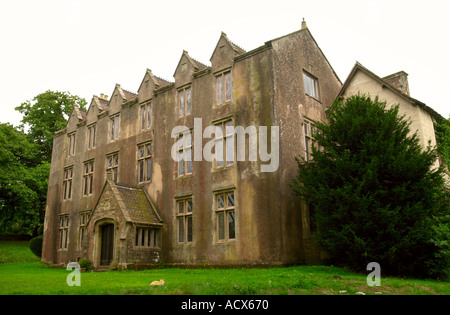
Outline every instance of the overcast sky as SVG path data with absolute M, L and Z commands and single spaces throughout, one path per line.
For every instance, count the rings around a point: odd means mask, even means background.
M 303 16 L 309 29 L 343 83 L 357 61 L 381 77 L 403 70 L 408 73 L 411 96 L 425 103 L 447 118 L 450 114 L 450 24 L 448 20 L 450 0 L 417 1 L 413 0 L 343 0 L 339 1 L 323 0 L 306 1 L 300 0 L 260 0 L 256 1 L 240 0 L 194 0 L 190 1 L 98 0 L 20 0 L 12 1 L 0 0 L 0 103 L 1 109 L 0 122 L 20 123 L 21 115 L 13 108 L 47 90 L 67 91 L 85 98 L 89 104 L 93 95 L 111 94 L 117 82 L 125 89 L 136 93 L 148 67 L 157 76 L 173 81 L 173 74 L 184 49 L 190 56 L 207 65 L 222 31 L 234 42 L 248 51 L 258 47 L 267 41 L 300 29 Z

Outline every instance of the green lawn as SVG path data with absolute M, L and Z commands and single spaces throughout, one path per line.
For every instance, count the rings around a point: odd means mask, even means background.
M 52 269 L 39 262 L 27 247 L 28 242 L 0 242 L 0 295 L 21 294 L 110 294 L 114 295 L 131 294 L 143 294 L 226 295 L 239 295 L 314 294 L 353 295 L 357 292 L 363 292 L 367 294 L 374 294 L 380 292 L 385 295 L 398 294 L 450 294 L 450 282 L 443 282 L 408 279 L 386 278 L 382 276 L 381 287 L 368 287 L 366 283 L 366 275 L 352 273 L 340 268 L 324 266 L 301 266 L 281 268 L 251 269 L 160 269 L 141 271 L 115 271 L 96 273 L 81 273 L 81 287 L 69 287 L 66 283 L 66 279 L 70 272 L 64 269 Z M 161 287 L 149 287 L 151 281 L 165 279 L 166 284 Z

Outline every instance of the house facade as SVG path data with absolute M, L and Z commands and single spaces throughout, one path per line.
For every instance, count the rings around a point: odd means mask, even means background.
M 147 70 L 136 93 L 129 92 L 117 84 L 111 96 L 94 96 L 86 113 L 75 107 L 65 129 L 55 133 L 44 230 L 43 260 L 61 265 L 84 258 L 89 258 L 95 267 L 117 265 L 127 268 L 158 263 L 198 265 L 242 265 L 307 263 L 320 260 L 320 251 L 313 245 L 309 230 L 307 208 L 294 197 L 289 186 L 296 173 L 295 157 L 302 156 L 308 158 L 312 142 L 305 143 L 305 137 L 311 137 L 313 122 L 325 119 L 325 110 L 332 103 L 342 84 L 304 23 L 301 30 L 270 41 L 252 51 L 245 51 L 231 41 L 222 33 L 207 66 L 193 59 L 184 50 L 175 71 L 173 83 L 162 79 Z M 238 126 L 244 128 L 244 147 L 236 135 L 228 133 L 229 128 Z M 253 155 L 252 147 L 260 149 L 263 144 L 267 147 L 266 155 Z M 201 154 L 211 143 L 218 144 L 209 150 L 214 158 L 208 159 Z M 183 132 L 174 135 L 174 127 L 182 127 Z M 206 135 L 207 126 L 213 126 L 214 132 Z M 229 149 L 246 147 L 242 152 Z M 269 165 L 274 166 L 270 171 L 263 171 Z M 252 133 L 251 126 L 255 127 L 256 135 Z
M 358 65 L 343 85 L 304 23 L 301 30 L 267 42 L 251 51 L 243 50 L 222 33 L 207 65 L 192 58 L 187 51 L 183 51 L 171 82 L 158 77 L 148 68 L 136 93 L 129 92 L 117 84 L 110 97 L 103 95 L 93 97 L 86 113 L 75 107 L 64 129 L 55 133 L 45 218 L 42 260 L 61 265 L 88 257 L 96 268 L 115 266 L 125 268 L 139 268 L 161 263 L 177 265 L 274 265 L 322 262 L 323 254 L 315 245 L 310 229 L 308 206 L 292 194 L 290 185 L 297 172 L 296 156 L 309 160 L 314 142 L 314 121 L 326 121 L 326 111 L 337 97 L 368 89 L 363 85 L 366 72 Z M 433 142 L 434 131 L 428 121 L 422 120 L 417 128 Z M 405 92 L 394 91 L 396 82 L 383 79 L 390 92 L 404 100 L 411 101 Z M 239 126 L 242 134 L 235 132 Z

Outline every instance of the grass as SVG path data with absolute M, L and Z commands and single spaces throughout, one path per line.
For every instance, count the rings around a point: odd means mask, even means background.
M 314 295 L 353 295 L 357 292 L 372 294 L 379 292 L 384 295 L 450 295 L 450 283 L 427 280 L 404 279 L 381 277 L 381 287 L 369 287 L 366 283 L 366 274 L 356 274 L 341 268 L 325 266 L 302 266 L 260 269 L 159 269 L 140 271 L 113 271 L 97 273 L 81 273 L 81 287 L 69 287 L 65 281 L 70 272 L 64 269 L 53 269 L 40 262 L 31 252 L 28 248 L 28 242 L 0 242 L 0 294 L 5 295 L 21 294 L 32 295 L 75 295 L 79 294 L 86 295 L 124 295 L 128 294 L 141 295 L 282 295 L 286 294 L 295 295 L 305 294 Z M 165 278 L 165 285 L 161 287 L 149 287 L 150 282 Z

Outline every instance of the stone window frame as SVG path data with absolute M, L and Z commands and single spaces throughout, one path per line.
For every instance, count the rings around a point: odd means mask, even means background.
M 231 67 L 222 70 L 214 73 L 215 85 L 215 102 L 217 106 L 223 105 L 232 101 L 232 74 Z
M 134 248 L 139 249 L 153 249 L 160 248 L 160 242 L 161 244 L 160 235 L 160 230 L 162 229 L 152 226 L 136 225 L 135 227 L 134 240 L 133 244 Z
M 186 161 L 184 159 L 176 162 L 176 178 L 182 178 L 193 174 L 193 130 L 189 129 L 188 131 L 182 132 L 178 134 L 178 138 L 176 140 L 176 144 L 178 144 L 177 150 L 178 156 L 183 156 L 184 158 L 185 150 L 188 157 Z M 190 153 L 190 161 L 189 158 L 189 151 Z
M 68 214 L 60 214 L 59 219 L 59 235 L 58 250 L 61 251 L 66 251 L 68 250 L 69 240 L 69 219 L 70 215 Z
M 86 161 L 83 164 L 83 175 L 82 188 L 83 196 L 90 196 L 93 194 L 94 178 L 94 173 L 95 161 L 96 160 L 93 159 Z
M 92 125 L 87 126 L 87 149 L 90 150 L 94 149 L 96 146 L 96 135 L 97 123 L 90 124 Z
M 115 151 L 115 152 L 108 153 L 106 156 L 106 173 L 110 170 L 111 170 L 112 178 L 115 184 L 116 182 L 117 184 L 119 177 L 119 166 L 120 160 L 119 155 L 119 151 Z
M 140 105 L 140 113 L 139 117 L 140 125 L 140 131 L 142 132 L 148 130 L 152 128 L 152 104 L 151 102 L 147 102 Z
M 193 215 L 194 211 L 193 204 L 193 198 L 192 194 L 187 196 L 179 197 L 175 199 L 175 206 L 176 228 L 176 244 L 192 244 L 194 239 L 193 234 Z
M 79 243 L 79 247 L 81 250 L 82 246 L 82 243 L 86 235 L 87 227 L 88 222 L 91 214 L 91 211 L 89 210 L 84 210 L 79 212 L 79 239 L 78 237 Z
M 177 89 L 177 100 L 178 118 L 180 118 L 188 116 L 192 114 L 192 85 L 193 84 L 189 83 Z
M 235 242 L 237 238 L 237 223 L 236 216 L 238 207 L 236 201 L 236 190 L 235 187 L 214 191 L 214 200 L 213 204 L 214 208 L 215 224 L 215 235 L 216 243 L 226 243 Z M 230 216 L 232 214 L 233 224 L 233 228 L 231 231 L 230 220 Z M 233 202 L 230 206 L 229 201 L 229 195 L 233 196 Z M 220 197 L 223 196 L 223 205 L 220 204 Z M 223 225 L 223 229 L 221 229 L 221 225 Z M 221 215 L 223 216 L 221 221 Z
M 63 177 L 63 200 L 70 200 L 72 199 L 73 191 L 73 170 L 74 166 L 72 165 L 64 168 Z
M 303 70 L 303 79 L 305 95 L 307 95 L 318 101 L 320 101 L 320 95 L 319 82 L 318 78 L 309 72 L 305 70 Z
M 234 123 L 235 125 L 234 117 L 230 116 L 217 120 L 213 121 L 213 125 L 217 128 L 219 124 L 220 126 L 222 136 L 218 136 L 218 132 L 215 132 L 215 146 L 214 159 L 213 166 L 215 170 L 223 169 L 234 166 L 236 161 L 235 146 L 235 140 L 234 142 L 235 133 L 228 133 L 227 128 L 229 122 L 234 129 Z M 221 147 L 222 151 L 222 164 L 218 163 L 217 155 L 221 153 L 216 150 L 221 146 L 217 146 L 218 141 L 223 143 Z M 228 153 L 227 155 L 228 150 L 227 149 L 229 144 L 233 145 L 233 155 L 232 160 L 229 160 Z
M 119 140 L 120 134 L 120 113 L 115 113 L 117 114 L 110 115 L 110 122 L 109 135 L 108 135 L 110 142 L 113 142 Z
M 152 178 L 152 173 L 153 151 L 153 145 L 152 141 L 145 141 L 147 142 L 138 143 L 137 146 L 137 182 L 140 184 L 150 182 Z M 142 177 L 141 174 L 141 168 L 142 170 Z M 150 165 L 150 171 L 148 170 Z M 148 150 L 150 146 L 150 151 Z M 142 162 L 142 167 L 140 166 Z M 150 173 L 150 179 L 149 175 Z
M 305 153 L 304 157 L 306 162 L 310 162 L 313 160 L 312 157 L 312 147 L 314 146 L 319 150 L 321 150 L 321 148 L 318 144 L 316 138 L 315 140 L 314 135 L 316 131 L 315 122 L 312 120 L 304 116 L 302 125 L 304 138 Z
M 69 143 L 68 152 L 68 157 L 73 156 L 75 155 L 76 143 L 76 131 L 73 132 L 69 133 L 68 134 Z

